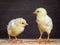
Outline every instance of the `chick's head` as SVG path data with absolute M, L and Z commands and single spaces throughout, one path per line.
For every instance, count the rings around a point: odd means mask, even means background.
M 37 8 L 33 13 L 33 14 L 40 15 L 46 15 L 47 13 L 46 9 L 42 8 Z
M 20 26 L 25 27 L 27 24 L 28 26 L 28 24 L 24 18 L 17 18 L 15 21 L 16 26 Z

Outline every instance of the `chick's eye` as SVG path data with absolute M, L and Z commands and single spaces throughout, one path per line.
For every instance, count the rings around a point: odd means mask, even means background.
M 37 13 L 39 12 L 38 10 Z
M 23 22 L 22 24 L 24 24 Z

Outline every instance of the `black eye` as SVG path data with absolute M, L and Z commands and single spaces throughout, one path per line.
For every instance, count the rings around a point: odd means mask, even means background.
M 39 11 L 36 12 L 39 13 Z
M 23 22 L 22 24 L 24 24 Z

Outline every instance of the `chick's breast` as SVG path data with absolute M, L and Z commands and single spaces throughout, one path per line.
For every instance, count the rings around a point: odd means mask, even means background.
M 14 27 L 16 28 L 12 28 L 8 31 L 11 36 L 16 36 L 20 34 L 24 31 L 24 28 L 22 27 L 21 26 L 18 30 L 18 27 Z
M 39 17 L 41 18 L 38 17 L 36 21 L 38 25 L 39 30 L 43 31 L 41 32 L 46 32 L 50 33 L 53 26 L 51 18 L 47 16 L 43 16 L 45 17 Z

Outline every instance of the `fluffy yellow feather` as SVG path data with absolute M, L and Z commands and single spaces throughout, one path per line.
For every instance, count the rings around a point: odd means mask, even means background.
M 14 38 L 17 39 L 16 35 L 17 36 L 23 32 L 25 28 L 26 24 L 27 26 L 28 24 L 24 18 L 15 18 L 17 19 L 13 19 L 8 23 L 7 28 L 8 33 L 9 37 L 9 39 L 11 39 L 10 36 L 16 37 Z
M 48 36 L 48 41 L 49 39 L 49 38 L 51 31 L 53 27 L 53 23 L 51 18 L 47 15 L 47 13 L 46 9 L 42 8 L 38 8 L 32 13 L 35 14 L 36 14 L 36 22 L 38 26 L 38 28 L 40 32 L 41 35 L 39 39 L 41 39 L 43 33 L 46 32 L 47 32 Z

